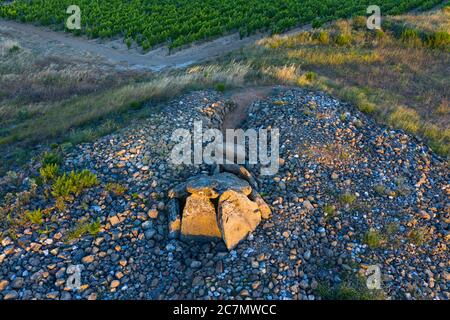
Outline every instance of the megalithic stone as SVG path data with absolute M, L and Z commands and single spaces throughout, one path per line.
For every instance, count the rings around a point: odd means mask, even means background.
M 231 173 L 245 180 L 250 184 L 252 188 L 257 190 L 258 188 L 258 183 L 254 177 L 252 175 L 244 166 L 236 164 L 222 164 L 221 167 L 223 171 Z
M 245 195 L 249 195 L 251 193 L 252 189 L 249 183 L 233 174 L 224 172 L 213 176 L 200 176 L 196 179 L 188 182 L 186 188 L 188 192 L 192 194 L 196 194 L 205 196 L 209 198 L 216 198 L 224 192 L 231 189 L 245 194 Z
M 219 225 L 221 230 L 222 236 L 227 248 L 231 250 L 235 248 L 237 244 L 247 237 L 248 234 L 254 231 L 261 221 L 261 214 L 257 203 L 253 202 L 247 198 L 247 196 L 242 193 L 230 190 L 223 193 L 219 199 L 218 215 Z
M 193 194 L 187 198 L 184 210 L 183 209 L 181 232 L 181 238 L 187 240 L 193 239 L 200 240 L 212 240 L 221 238 L 221 233 L 218 226 L 215 209 L 209 197 L 197 194 Z
M 180 184 L 169 190 L 168 194 L 169 198 L 184 199 L 189 195 L 187 191 L 186 192 L 186 187 L 187 183 L 185 182 L 181 184 Z

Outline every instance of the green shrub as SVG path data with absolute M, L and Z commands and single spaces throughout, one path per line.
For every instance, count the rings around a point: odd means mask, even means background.
M 335 42 L 336 44 L 340 46 L 347 46 L 351 45 L 352 41 L 352 37 L 350 33 L 341 33 L 336 37 Z
M 308 81 L 313 81 L 317 79 L 317 74 L 315 72 L 309 71 L 307 72 L 306 72 L 305 76 Z
M 42 157 L 41 162 L 41 163 L 43 167 L 50 164 L 55 164 L 59 165 L 62 163 L 62 159 L 61 155 L 56 152 L 52 152 L 45 152 Z
M 134 101 L 130 104 L 130 108 L 133 110 L 138 110 L 143 108 L 144 104 L 143 102 L 139 101 Z
M 339 198 L 339 202 L 340 200 L 341 204 L 350 205 L 354 203 L 356 199 L 356 195 L 353 195 L 349 193 L 343 193 Z
M 34 224 L 41 225 L 43 222 L 43 215 L 41 210 L 39 209 L 35 210 L 26 212 L 25 215 L 28 220 L 32 223 Z
M 427 36 L 427 45 L 432 48 L 444 48 L 450 45 L 450 35 L 448 32 L 444 31 L 437 31 Z
M 336 210 L 334 206 L 332 205 L 325 205 L 324 209 L 323 209 L 325 217 L 325 220 L 329 220 L 331 218 L 335 216 L 336 212 Z
M 313 20 L 312 24 L 312 28 L 319 28 L 324 24 L 324 20 L 319 18 L 315 18 L 317 19 Z
M 86 234 L 89 234 L 93 236 L 97 235 L 100 230 L 101 226 L 100 219 L 97 219 L 97 220 L 89 222 L 85 220 L 78 222 L 74 229 L 70 231 L 67 237 L 67 240 L 70 241 L 77 239 L 81 237 Z
M 28 119 L 32 117 L 32 114 L 27 110 L 20 110 L 17 115 L 17 119 L 20 121 L 23 121 Z
M 381 196 L 386 195 L 386 187 L 384 185 L 380 184 L 374 186 L 374 190 L 377 194 Z
M 226 88 L 225 84 L 223 83 L 218 83 L 217 85 L 216 83 L 215 89 L 220 92 L 224 92 Z
M 327 300 L 383 300 L 387 298 L 382 290 L 372 290 L 368 289 L 365 280 L 366 280 L 363 276 L 357 275 L 343 275 L 343 281 L 339 285 L 329 286 L 324 283 L 319 283 L 316 292 L 322 299 Z
M 418 31 L 414 29 L 406 28 L 401 34 L 400 39 L 406 44 L 411 46 L 420 47 L 422 44 L 422 40 L 420 36 Z
M 363 16 L 356 16 L 352 18 L 352 25 L 354 29 L 365 29 L 367 26 L 367 18 Z
M 317 38 L 317 39 L 320 44 L 327 45 L 330 43 L 330 37 L 328 32 L 326 31 L 322 31 L 318 33 Z
M 386 34 L 383 30 L 377 29 L 375 31 L 375 36 L 377 40 L 381 40 L 381 39 L 385 38 Z
M 334 206 L 330 205 L 326 205 L 324 208 L 324 212 L 328 215 L 333 215 L 335 213 L 335 209 Z
M 128 189 L 124 186 L 118 183 L 108 183 L 105 187 L 105 189 L 106 191 L 114 193 L 116 195 L 123 195 L 127 190 Z
M 127 38 L 126 41 L 127 48 L 130 49 L 130 48 L 132 44 L 132 39 L 131 38 Z
M 419 246 L 423 245 L 426 241 L 426 236 L 427 232 L 425 228 L 424 227 L 422 228 L 417 228 L 413 230 L 408 233 L 408 238 L 410 241 L 412 243 L 417 246 Z
M 431 148 L 436 152 L 442 155 L 448 156 L 450 153 L 450 129 L 443 130 L 437 126 L 432 124 L 423 125 L 421 130 L 423 135 L 426 137 Z
M 39 173 L 40 171 L 40 175 L 44 182 L 48 182 L 55 179 L 57 177 L 59 170 L 59 165 L 50 163 L 40 168 Z
M 374 229 L 371 229 L 366 233 L 364 237 L 364 241 L 371 249 L 375 249 L 380 247 L 384 241 L 384 237 L 382 236 L 380 232 Z
M 85 169 L 80 172 L 75 172 L 73 171 L 69 174 L 65 174 L 61 176 L 53 183 L 52 188 L 52 195 L 57 198 L 61 197 L 66 198 L 70 195 L 79 195 L 84 189 L 89 188 L 98 184 L 98 180 L 96 175 Z
M 386 232 L 389 236 L 393 236 L 394 235 L 400 230 L 400 226 L 398 222 L 392 222 L 388 224 L 386 228 Z
M 13 45 L 10 49 L 9 47 L 8 53 L 11 54 L 18 53 L 20 51 L 20 47 L 17 45 Z
M 73 144 L 70 142 L 64 142 L 66 143 L 62 143 L 60 147 L 62 152 L 65 153 L 63 152 L 68 152 L 69 150 L 73 148 Z
M 360 111 L 365 113 L 370 114 L 375 112 L 377 108 L 375 104 L 368 100 L 368 98 L 364 91 L 360 89 L 355 87 L 350 87 L 352 88 L 343 88 L 339 94 L 343 99 L 353 103 Z

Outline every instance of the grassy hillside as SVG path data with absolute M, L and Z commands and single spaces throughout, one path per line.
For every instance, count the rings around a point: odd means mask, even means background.
M 248 64 L 262 75 L 269 76 L 283 83 L 310 87 L 326 91 L 347 101 L 354 103 L 360 110 L 371 114 L 381 122 L 424 138 L 435 151 L 445 156 L 450 155 L 450 90 L 450 36 L 448 26 L 450 19 L 450 7 L 444 9 L 422 15 L 408 15 L 403 21 L 402 17 L 384 19 L 383 31 L 369 32 L 365 27 L 365 19 L 356 17 L 351 21 L 341 20 L 328 27 L 287 37 L 276 36 L 263 40 L 251 50 L 243 51 L 227 58 L 235 63 Z
M 257 45 L 234 53 L 215 62 L 160 74 L 133 72 L 119 72 L 82 60 L 71 60 L 38 54 L 16 42 L 0 37 L 0 147 L 5 151 L 1 154 L 0 169 L 1 173 L 28 160 L 32 155 L 31 150 L 57 143 L 67 145 L 90 141 L 126 125 L 134 119 L 151 116 L 156 109 L 155 104 L 190 90 L 208 88 L 220 90 L 257 85 L 286 84 L 320 89 L 353 103 L 360 109 L 373 115 L 382 123 L 403 129 L 425 139 L 434 150 L 445 157 L 450 153 L 450 125 L 449 88 L 450 58 L 448 26 L 450 12 L 448 8 L 429 13 L 384 19 L 383 31 L 372 32 L 364 28 L 364 19 L 356 18 L 352 21 L 343 20 L 324 28 L 287 37 L 276 36 L 263 40 Z

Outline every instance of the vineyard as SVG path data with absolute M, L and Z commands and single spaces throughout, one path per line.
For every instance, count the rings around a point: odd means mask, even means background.
M 317 27 L 327 21 L 357 15 L 364 15 L 367 7 L 374 3 L 370 0 L 281 0 L 275 1 L 261 0 L 100 0 L 17 0 L 13 2 L 0 0 L 0 16 L 4 18 L 63 27 L 68 15 L 66 11 L 68 6 L 75 4 L 81 7 L 82 29 L 76 32 L 92 38 L 108 38 L 116 36 L 123 37 L 129 47 L 134 41 L 145 50 L 159 44 L 167 44 L 173 48 L 197 41 L 208 39 L 236 31 L 243 37 L 258 31 L 268 31 L 278 33 L 302 24 L 311 23 Z M 376 3 L 381 6 L 382 14 L 399 14 L 415 8 L 423 10 L 428 9 L 442 2 L 441 0 L 381 0 Z

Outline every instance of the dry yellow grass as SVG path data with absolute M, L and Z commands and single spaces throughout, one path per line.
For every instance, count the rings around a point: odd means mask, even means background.
M 443 31 L 450 32 L 450 7 L 447 7 L 442 10 L 434 10 L 426 13 L 416 14 L 412 14 L 404 15 L 396 17 L 390 17 L 390 19 L 396 22 L 403 23 L 410 25 L 422 30 L 427 31 Z
M 60 102 L 43 104 L 40 112 L 33 117 L 15 124 L 9 131 L 10 135 L 0 138 L 0 145 L 15 142 L 25 142 L 29 143 L 59 136 L 70 129 L 99 119 L 113 113 L 124 111 L 129 108 L 132 103 L 141 103 L 149 100 L 158 101 L 170 98 L 187 89 L 210 87 L 216 83 L 222 83 L 228 86 L 240 85 L 244 83 L 244 79 L 249 70 L 248 66 L 236 64 L 231 64 L 224 67 L 211 65 L 195 69 L 189 69 L 186 73 L 166 74 L 157 76 L 153 79 L 140 83 L 129 84 L 121 87 L 87 95 L 81 97 L 77 96 Z
M 249 63 L 256 69 L 277 81 L 319 89 L 353 103 L 363 112 L 372 113 L 380 121 L 425 138 L 433 149 L 443 155 L 450 155 L 450 115 L 449 111 L 450 89 L 450 52 L 445 46 L 436 48 L 412 32 L 413 36 L 408 38 L 394 29 L 372 32 L 358 26 L 354 26 L 348 21 L 339 21 L 324 29 L 283 37 L 275 36 L 261 40 L 253 49 L 232 57 L 244 63 Z M 417 33 L 448 29 L 449 19 L 449 11 L 445 12 L 441 9 L 432 13 L 396 17 L 395 21 L 406 22 L 418 29 Z M 313 77 L 306 76 L 311 74 L 318 75 Z M 431 25 L 440 26 L 431 29 Z M 390 24 L 393 28 L 398 26 Z
M 117 129 L 133 118 L 152 115 L 150 110 L 140 110 L 144 102 L 151 101 L 156 102 L 173 97 L 189 89 L 212 88 L 218 85 L 228 88 L 245 84 L 252 69 L 247 65 L 232 62 L 226 65 L 207 64 L 183 70 L 158 74 L 142 71 L 119 71 L 112 66 L 98 62 L 94 58 L 80 57 L 56 57 L 47 52 L 39 54 L 26 43 L 20 43 L 9 39 L 11 35 L 0 32 L 0 145 L 4 151 L 0 156 L 0 174 L 5 172 L 11 164 L 15 165 L 30 158 L 30 148 L 37 144 L 68 141 L 75 143 L 89 141 Z

